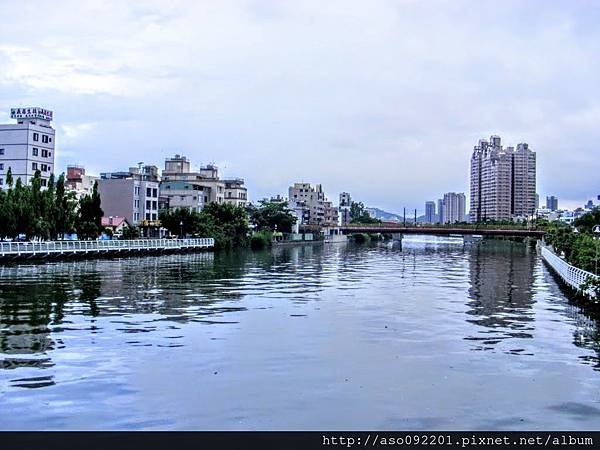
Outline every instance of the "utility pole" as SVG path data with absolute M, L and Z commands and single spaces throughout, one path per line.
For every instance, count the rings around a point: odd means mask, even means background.
M 414 224 L 416 227 L 417 223 L 417 210 L 415 207 L 414 214 Z
M 598 250 L 600 242 L 600 224 L 593 227 L 593 232 L 596 236 L 595 235 L 596 247 L 595 268 L 595 274 L 599 276 L 598 267 Z
M 404 206 L 403 211 L 403 226 L 406 227 L 406 209 Z

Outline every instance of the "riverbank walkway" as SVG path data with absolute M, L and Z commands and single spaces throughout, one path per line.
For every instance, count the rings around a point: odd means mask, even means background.
M 598 276 L 590 272 L 585 271 L 569 264 L 562 258 L 555 254 L 551 248 L 543 244 L 540 244 L 541 252 L 542 257 L 566 284 L 576 291 L 581 292 L 589 298 L 595 299 L 595 294 L 592 289 L 582 290 L 583 283 L 590 278 L 598 278 Z
M 214 238 L 194 238 L 192 239 L 146 239 L 124 240 L 64 241 L 22 242 L 0 242 L 0 262 L 23 259 L 60 259 L 80 257 L 107 256 L 119 256 L 135 254 L 188 252 L 214 249 Z

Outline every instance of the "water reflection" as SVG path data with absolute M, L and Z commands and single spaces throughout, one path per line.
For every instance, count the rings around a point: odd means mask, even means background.
M 523 410 L 535 406 L 526 416 L 532 421 L 544 407 L 562 426 L 561 411 L 589 411 L 587 397 L 597 382 L 600 348 L 598 321 L 569 302 L 534 251 L 522 244 L 498 241 L 467 245 L 456 239 L 413 238 L 399 245 L 309 245 L 274 248 L 270 251 L 197 254 L 0 266 L 0 392 L 5 412 L 0 409 L 0 423 L 55 428 L 189 428 L 263 428 L 299 424 L 312 428 L 321 423 L 340 428 L 435 424 L 440 427 L 511 427 L 522 422 L 514 416 L 514 402 Z M 560 376 L 575 380 L 574 392 L 565 392 L 553 404 L 544 393 L 556 391 Z M 500 418 L 469 422 L 492 404 L 504 413 Z M 82 423 L 68 415 L 72 408 L 82 417 Z M 13 419 L 8 410 L 18 410 L 22 415 Z M 505 368 L 500 377 L 490 377 Z
M 467 315 L 471 316 L 467 321 L 483 328 L 477 331 L 477 335 L 467 336 L 467 340 L 476 341 L 476 350 L 494 350 L 496 345 L 503 340 L 512 338 L 523 339 L 530 339 L 534 330 L 533 293 L 533 273 L 536 257 L 531 247 L 522 244 L 495 240 L 485 240 L 477 245 L 470 245 L 468 254 L 470 278 L 469 298 Z M 511 353 L 522 353 L 524 348 L 510 348 Z

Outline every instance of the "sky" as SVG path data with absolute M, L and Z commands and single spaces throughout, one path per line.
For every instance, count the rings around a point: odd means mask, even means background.
M 329 198 L 337 203 L 339 192 L 349 191 L 355 200 L 396 213 L 403 209 L 424 211 L 424 203 L 450 191 L 468 193 L 470 154 L 478 140 L 497 133 L 506 146 L 526 142 L 537 152 L 537 189 L 543 204 L 546 195 L 557 195 L 560 207 L 576 207 L 600 193 L 600 1 L 489 1 L 435 0 L 225 1 L 61 1 L 45 2 L 0 0 L 3 33 L 0 42 L 0 123 L 10 123 L 10 106 L 38 106 L 53 110 L 57 136 L 56 167 L 61 172 L 69 164 L 83 164 L 89 174 L 126 169 L 141 161 L 163 167 L 165 158 L 177 153 L 187 156 L 194 166 L 216 162 L 223 176 L 245 178 L 251 201 L 286 192 L 292 182 L 321 183 Z

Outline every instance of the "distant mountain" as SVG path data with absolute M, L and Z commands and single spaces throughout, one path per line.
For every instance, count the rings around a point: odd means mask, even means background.
M 367 207 L 366 209 L 370 216 L 383 221 L 396 221 L 400 222 L 404 219 L 399 215 L 392 213 L 376 208 Z
M 376 208 L 367 207 L 366 210 L 371 216 L 383 221 L 390 221 L 403 222 L 404 219 L 402 215 L 392 213 Z M 407 211 L 406 216 L 406 223 L 414 223 L 414 211 L 411 212 Z M 427 223 L 425 215 L 417 216 L 417 223 Z M 438 218 L 437 215 L 434 215 L 434 223 L 437 223 Z

